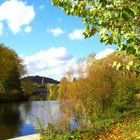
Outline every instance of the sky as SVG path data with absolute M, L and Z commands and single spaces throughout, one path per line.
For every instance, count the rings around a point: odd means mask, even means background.
M 106 46 L 99 42 L 99 34 L 95 35 L 95 36 L 84 40 L 82 33 L 85 27 L 83 23 L 81 18 L 73 16 L 69 16 L 64 13 L 61 9 L 53 6 L 50 0 L 0 0 L 0 43 L 2 43 L 6 46 L 15 50 L 18 55 L 23 59 L 23 62 L 27 69 L 27 75 L 38 75 L 53 78 L 59 80 L 67 72 L 70 67 L 74 67 L 76 68 L 78 60 L 86 57 L 90 54 L 95 54 L 97 59 L 99 59 L 113 52 L 116 48 L 116 46 Z

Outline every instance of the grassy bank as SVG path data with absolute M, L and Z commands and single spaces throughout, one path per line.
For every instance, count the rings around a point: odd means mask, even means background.
M 98 139 L 104 140 L 108 139 L 109 140 L 113 139 L 114 140 L 122 140 L 126 139 L 137 140 L 139 139 L 140 140 L 140 115 L 136 116 L 134 117 L 136 118 L 128 118 L 123 121 L 124 122 L 119 122 L 114 125 L 110 126 L 106 132 L 100 132 L 97 136 L 96 135 L 94 139 L 97 140 L 95 139 L 99 140 Z
M 98 121 L 97 122 L 92 125 L 94 126 L 87 128 L 89 129 L 78 129 L 74 131 L 70 132 L 62 132 L 52 125 L 52 126 L 48 128 L 46 132 L 42 133 L 42 140 L 54 140 L 52 139 L 59 140 L 100 140 L 120 140 L 129 139 L 133 140 L 140 139 L 140 109 L 135 109 L 137 110 L 133 110 L 126 113 L 123 113 L 120 117 L 116 119 L 117 118 L 106 119 Z

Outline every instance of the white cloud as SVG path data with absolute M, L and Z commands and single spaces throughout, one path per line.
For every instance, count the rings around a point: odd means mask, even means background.
M 28 73 L 30 75 L 38 75 L 52 77 L 57 77 L 58 79 L 64 75 L 70 66 L 74 66 L 76 65 L 76 61 L 72 56 L 67 54 L 66 49 L 63 47 L 61 47 L 57 48 L 53 47 L 47 50 L 43 50 L 32 55 L 24 57 L 22 57 L 24 61 L 24 63 L 27 67 Z
M 20 32 L 22 26 L 25 25 L 29 25 L 32 20 L 33 20 L 35 16 L 35 12 L 33 6 L 30 6 L 23 2 L 24 1 L 18 0 L 10 0 L 3 2 L 0 6 L 0 22 L 6 21 L 6 22 L 8 25 L 11 31 L 15 34 L 19 32 Z
M 55 78 L 58 80 L 63 76 L 65 75 L 67 71 L 72 68 L 74 77 L 78 77 L 79 76 L 77 72 L 81 66 L 84 69 L 81 71 L 83 74 L 83 76 L 86 76 L 86 68 L 88 67 L 87 62 L 84 61 L 84 62 L 79 63 L 75 58 L 68 54 L 65 48 L 63 47 L 59 47 L 57 48 L 53 47 L 51 48 L 46 50 L 42 50 L 32 55 L 28 56 L 25 57 L 21 55 L 24 61 L 24 63 L 27 67 L 28 75 L 37 75 L 44 76 L 48 77 Z M 112 49 L 105 49 L 105 50 L 98 53 L 95 57 L 96 59 L 100 59 L 115 51 Z M 94 59 L 92 60 L 92 58 L 88 58 L 90 59 L 85 61 L 95 61 Z M 88 63 L 89 65 L 89 62 Z
M 68 34 L 69 39 L 72 40 L 80 40 L 84 39 L 83 32 L 83 30 L 81 29 L 77 29 L 72 32 Z
M 53 35 L 57 37 L 58 36 L 64 33 L 64 31 L 60 28 L 54 28 L 53 30 L 53 28 L 49 30 Z
M 28 26 L 27 26 L 24 31 L 27 33 L 31 32 L 32 31 L 32 27 Z
M 0 35 L 2 35 L 3 31 L 3 25 L 0 21 Z
M 114 52 L 114 49 L 112 49 L 108 48 L 96 54 L 95 58 L 97 59 L 97 60 L 105 57 L 110 54 Z

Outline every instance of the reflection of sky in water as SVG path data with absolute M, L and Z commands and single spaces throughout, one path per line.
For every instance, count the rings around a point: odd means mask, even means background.
M 31 101 L 33 102 L 16 103 L 8 104 L 4 104 L 0 106 L 0 140 L 2 140 L 15 137 L 27 135 L 36 133 L 37 132 L 35 127 L 36 127 L 37 125 L 38 119 L 41 124 L 41 127 L 45 127 L 46 126 L 48 122 L 53 123 L 57 122 L 61 116 L 61 114 L 59 106 L 60 103 L 57 101 Z M 71 130 L 76 127 L 74 121 L 72 121 L 70 127 L 71 125 Z
M 58 119 L 60 117 L 59 102 L 55 101 L 46 102 L 42 101 L 33 101 L 31 105 L 30 111 L 27 114 L 24 108 L 24 103 L 20 105 L 19 111 L 20 109 L 21 119 L 25 124 L 29 124 L 35 127 L 37 125 L 38 119 L 39 121 L 43 127 L 49 122 L 55 123 Z
M 20 136 L 23 136 L 31 134 L 35 134 L 36 132 L 36 130 L 29 124 L 22 124 L 19 130 L 20 134 Z

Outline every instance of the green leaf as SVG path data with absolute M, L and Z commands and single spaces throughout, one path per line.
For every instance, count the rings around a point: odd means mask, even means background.
M 101 6 L 104 7 L 106 6 L 107 2 L 107 0 L 100 0 Z
M 101 35 L 106 33 L 106 28 L 102 28 L 100 32 Z
M 132 62 L 134 61 L 130 61 L 126 66 L 126 70 L 128 70 L 129 71 L 132 67 L 134 63 Z
M 131 9 L 126 7 L 127 8 L 123 8 L 122 15 L 122 17 L 125 19 L 123 20 L 128 20 L 132 17 L 134 17 L 134 13 Z
M 116 67 L 117 63 L 118 62 L 114 61 L 112 67 Z
M 116 70 L 119 70 L 121 67 L 121 63 L 118 63 L 116 66 Z

